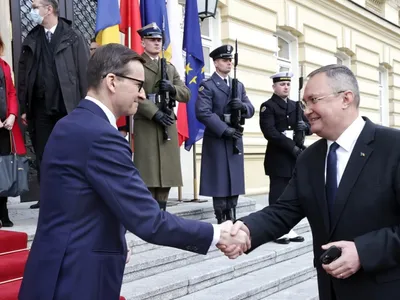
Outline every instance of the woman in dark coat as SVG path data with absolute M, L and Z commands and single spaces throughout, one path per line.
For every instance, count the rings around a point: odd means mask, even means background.
M 3 111 L 5 108 L 5 116 L 0 116 L 0 156 L 4 155 L 8 155 L 12 152 L 22 155 L 26 154 L 26 150 L 22 134 L 18 124 L 16 121 L 18 114 L 18 103 L 16 93 L 11 74 L 11 68 L 4 60 L 0 58 L 0 69 L 1 67 L 0 76 L 0 105 L 3 105 Z M 7 197 L 0 197 L 0 227 L 11 227 L 14 225 L 9 218 L 7 206 Z M 0 56 L 2 56 L 4 45 L 0 34 Z M 15 142 L 15 147 L 11 147 L 11 137 Z M 5 95 L 5 103 L 1 100 L 3 95 Z

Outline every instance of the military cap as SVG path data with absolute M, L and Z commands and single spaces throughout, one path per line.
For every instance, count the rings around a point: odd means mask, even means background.
M 292 72 L 280 72 L 271 76 L 270 78 L 273 79 L 273 83 L 284 81 L 291 81 L 291 78 L 294 76 Z
M 213 60 L 215 60 L 221 58 L 223 59 L 228 58 L 232 58 L 233 47 L 230 45 L 223 45 L 213 50 L 209 55 Z
M 138 30 L 137 31 L 139 35 L 143 38 L 162 38 L 162 32 L 155 22 L 153 22 L 145 26 Z

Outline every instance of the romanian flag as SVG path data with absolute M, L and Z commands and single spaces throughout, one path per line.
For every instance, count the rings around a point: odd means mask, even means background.
M 185 141 L 185 149 L 189 152 L 193 144 L 194 144 L 203 137 L 204 131 L 204 125 L 197 120 L 195 113 L 195 106 L 198 94 L 199 85 L 204 78 L 204 61 L 200 27 L 198 15 L 197 1 L 186 1 L 185 12 L 183 50 L 186 51 L 186 65 L 185 69 L 186 77 L 185 83 L 191 92 L 191 97 L 188 103 L 179 103 L 178 110 L 178 122 L 177 126 L 178 130 L 179 146 Z
M 98 0 L 97 7 L 96 27 L 95 30 L 96 38 L 96 42 L 100 45 L 105 45 L 111 43 L 116 43 L 120 44 L 121 42 L 119 29 L 119 25 L 121 22 L 120 10 L 119 7 L 118 0 Z M 120 117 L 117 121 L 117 126 L 120 127 L 126 126 L 126 117 Z

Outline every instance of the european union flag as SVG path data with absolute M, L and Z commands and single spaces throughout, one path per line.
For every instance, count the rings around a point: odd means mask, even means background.
M 189 138 L 185 142 L 185 149 L 189 152 L 193 144 L 194 144 L 203 137 L 204 131 L 204 125 L 197 120 L 195 113 L 195 104 L 197 100 L 199 86 L 204 77 L 204 61 L 201 34 L 198 13 L 197 1 L 186 1 L 184 30 L 183 49 L 186 53 L 186 65 L 185 69 L 186 77 L 186 84 L 191 92 L 191 96 L 190 100 L 187 104 L 187 117 Z

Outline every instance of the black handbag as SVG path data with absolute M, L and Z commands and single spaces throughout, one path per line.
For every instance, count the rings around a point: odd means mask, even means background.
M 10 132 L 10 140 L 11 150 L 9 155 L 0 156 L 0 197 L 16 197 L 28 191 L 29 191 L 28 179 L 29 163 L 28 159 L 24 154 L 23 156 L 16 154 L 15 149 L 15 141 L 11 131 Z

